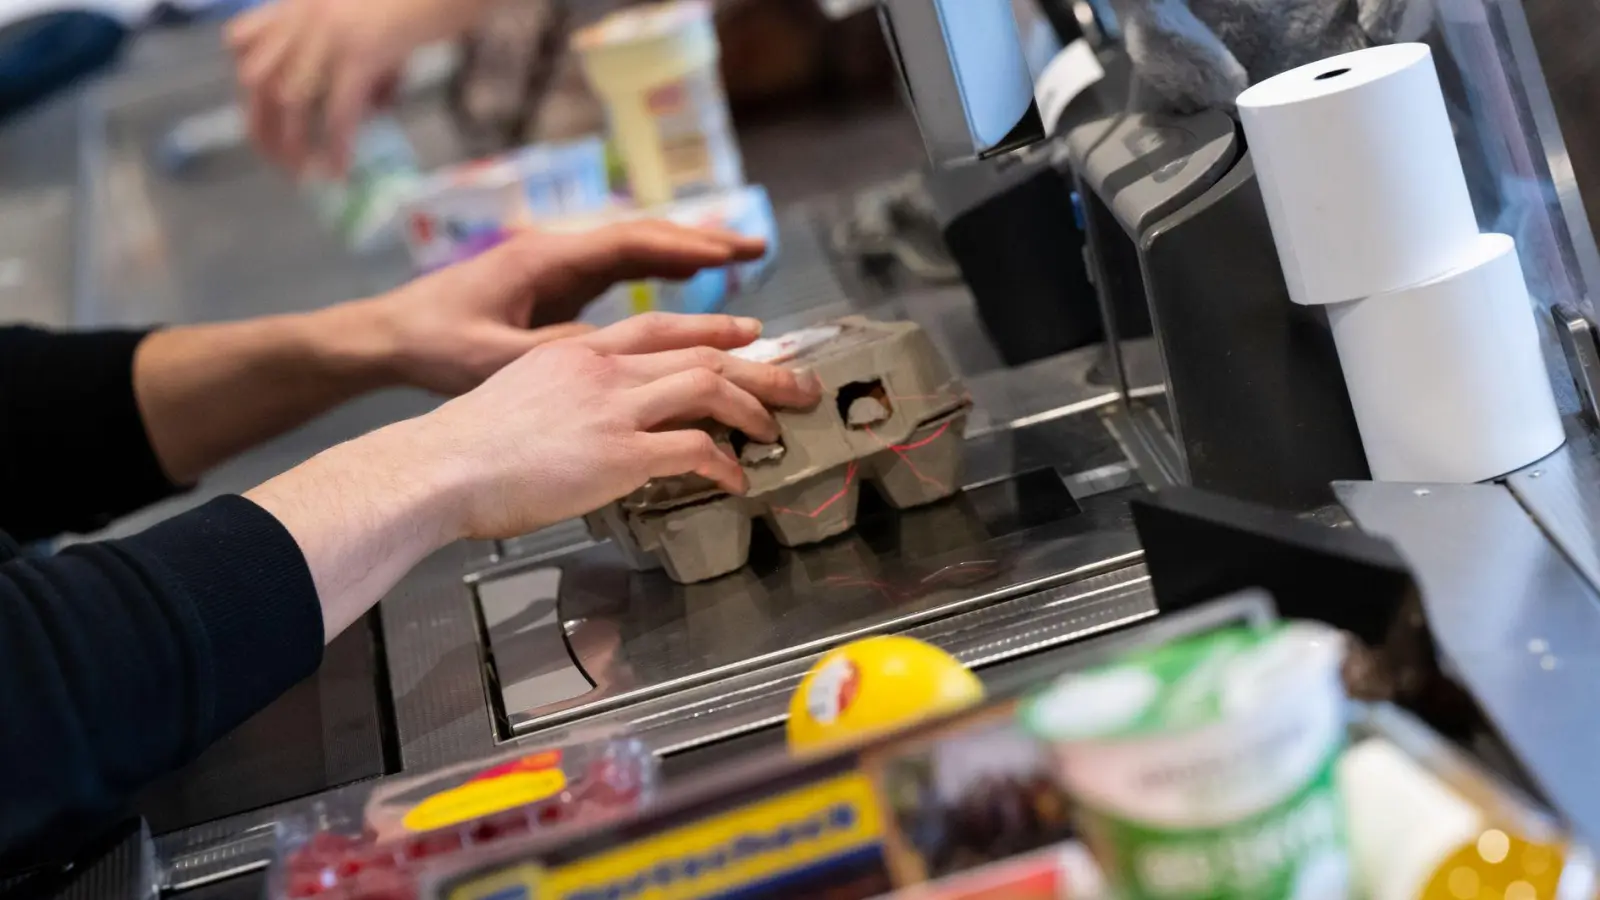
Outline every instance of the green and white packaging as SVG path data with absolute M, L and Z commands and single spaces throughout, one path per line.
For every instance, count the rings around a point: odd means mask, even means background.
M 1350 881 L 1343 812 L 1333 773 L 1345 739 L 1345 700 L 1340 680 L 1341 640 L 1335 631 L 1306 623 L 1263 629 L 1228 629 L 1136 654 L 1109 666 L 1067 677 L 1027 702 L 1022 718 L 1033 733 L 1053 746 L 1063 782 L 1081 806 L 1084 835 L 1121 900 L 1346 900 Z
M 361 254 L 383 251 L 401 240 L 400 211 L 419 190 L 423 182 L 414 151 L 401 125 L 390 117 L 379 117 L 364 126 L 358 137 L 348 172 L 343 178 L 335 179 L 312 173 L 306 176 L 302 187 L 308 193 L 319 218 L 351 251 Z

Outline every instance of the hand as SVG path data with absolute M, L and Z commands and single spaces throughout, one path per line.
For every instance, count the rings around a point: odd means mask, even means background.
M 522 534 L 591 511 L 630 493 L 652 479 L 696 472 L 733 494 L 748 488 L 741 466 L 693 424 L 713 419 L 761 441 L 775 441 L 780 434 L 768 407 L 810 407 L 820 399 L 820 384 L 813 375 L 739 359 L 724 351 L 747 344 L 760 334 L 759 322 L 722 316 L 647 314 L 583 337 L 552 342 L 511 363 L 476 390 L 415 421 L 406 438 L 420 466 L 447 466 L 456 499 L 449 536 L 491 538 Z
M 458 34 L 471 24 L 482 4 L 477 0 L 279 0 L 245 13 L 228 24 L 226 40 L 235 57 L 240 85 L 243 89 L 252 139 L 268 158 L 291 171 L 301 171 L 312 158 L 316 137 L 324 143 L 315 155 L 337 176 L 346 171 L 355 137 L 370 110 L 389 101 L 407 58 L 420 45 Z M 322 118 L 319 136 L 315 119 Z
M 503 366 L 545 342 L 589 332 L 588 326 L 566 324 L 529 330 L 531 326 L 569 322 L 591 300 L 618 281 L 653 277 L 683 279 L 702 269 L 760 257 L 764 242 L 721 231 L 687 228 L 660 221 L 632 221 L 581 234 L 523 233 L 477 258 L 417 280 L 361 307 L 376 318 L 372 330 L 388 337 L 397 377 L 409 384 L 452 396 L 471 389 Z
M 737 493 L 746 489 L 741 467 L 691 424 L 713 418 L 763 441 L 777 438 L 777 427 L 766 406 L 808 407 L 819 401 L 822 388 L 814 376 L 735 358 L 724 350 L 745 345 L 760 334 L 759 322 L 724 316 L 647 314 L 581 337 L 548 342 L 509 364 L 476 389 L 421 417 L 395 424 L 329 450 L 245 494 L 282 522 L 303 552 L 320 596 L 328 640 L 358 619 L 418 561 L 457 538 L 510 538 L 595 509 L 635 490 L 650 479 L 696 472 Z

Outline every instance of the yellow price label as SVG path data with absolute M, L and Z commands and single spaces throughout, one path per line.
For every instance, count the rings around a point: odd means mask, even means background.
M 427 831 L 461 824 L 484 816 L 540 801 L 556 795 L 566 787 L 566 777 L 560 768 L 551 768 L 538 771 L 516 772 L 485 780 L 473 782 L 431 797 L 407 813 L 402 821 L 403 826 L 412 831 Z

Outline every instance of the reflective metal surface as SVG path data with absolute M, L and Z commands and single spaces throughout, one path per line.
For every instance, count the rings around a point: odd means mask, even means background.
M 1593 585 L 1600 585 L 1600 440 L 1580 423 L 1569 420 L 1567 443 L 1548 457 L 1508 476 L 1506 483 L 1531 516 Z
M 927 624 L 901 632 L 943 648 L 969 667 L 980 669 L 1139 622 L 1155 615 L 1155 604 L 1142 569 L 1135 565 Z M 756 671 L 603 714 L 583 724 L 592 728 L 625 728 L 664 754 L 677 753 L 782 722 L 786 716 L 791 691 L 823 651 L 815 651 Z M 558 726 L 554 731 L 534 731 L 528 740 L 543 741 L 564 730 Z
M 1080 507 L 1054 469 L 1042 469 L 968 490 L 952 501 L 900 514 L 886 508 L 863 514 L 854 532 L 824 544 L 792 551 L 759 541 L 750 566 L 725 578 L 697 585 L 677 586 L 660 573 L 632 573 L 609 543 L 538 562 L 541 586 L 558 581 L 560 618 L 541 629 L 532 623 L 550 610 L 529 596 L 512 628 L 489 632 L 507 725 L 517 734 L 544 728 L 763 667 L 868 634 L 895 631 L 1130 564 L 1139 553 L 1123 494 L 1089 498 Z M 564 696 L 569 676 L 551 670 L 551 659 L 563 657 L 563 644 L 594 687 L 579 697 Z M 497 577 L 478 582 L 479 602 L 507 603 Z M 554 690 L 527 705 L 535 683 Z
M 1555 336 L 1565 358 L 1578 399 L 1580 412 L 1594 424 L 1600 424 L 1600 346 L 1597 342 L 1595 328 L 1590 320 L 1574 308 L 1559 303 L 1552 306 L 1551 315 Z
M 1517 759 L 1561 815 L 1588 841 L 1600 836 L 1600 781 L 1594 777 L 1594 761 L 1600 749 L 1600 719 L 1593 714 L 1595 685 L 1600 683 L 1600 596 L 1530 518 L 1510 491 L 1499 485 L 1410 485 L 1361 482 L 1337 485 L 1338 497 L 1361 527 L 1394 542 L 1419 580 L 1430 625 L 1447 668 L 1467 688 Z

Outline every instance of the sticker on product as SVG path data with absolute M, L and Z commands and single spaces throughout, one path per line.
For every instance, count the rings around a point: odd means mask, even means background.
M 560 765 L 561 751 L 552 750 L 530 755 L 486 770 L 459 787 L 436 794 L 419 804 L 404 816 L 403 825 L 409 830 L 421 832 L 452 826 L 495 813 L 544 800 L 561 792 L 568 784 Z
M 840 655 L 819 671 L 809 688 L 806 699 L 807 712 L 814 721 L 822 725 L 832 725 L 849 707 L 859 690 L 860 682 L 860 672 L 853 660 Z
M 803 329 L 774 338 L 762 338 L 747 346 L 732 351 L 733 355 L 752 361 L 767 363 L 778 363 L 788 361 L 813 348 L 836 338 L 842 331 L 841 327 L 836 325 Z

